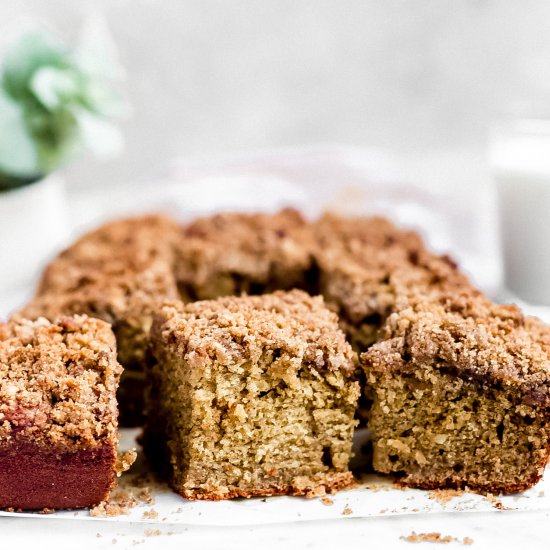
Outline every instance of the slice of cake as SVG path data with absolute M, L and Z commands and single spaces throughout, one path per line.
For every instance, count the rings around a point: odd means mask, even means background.
M 329 304 L 333 305 L 339 314 L 341 326 L 348 336 L 355 349 L 364 351 L 377 340 L 377 333 L 386 318 L 392 311 L 398 297 L 404 292 L 422 292 L 429 287 L 440 286 L 469 286 L 467 278 L 459 272 L 455 263 L 446 256 L 438 256 L 428 252 L 417 232 L 397 229 L 389 220 L 379 217 L 345 218 L 331 214 L 326 214 L 313 225 L 316 244 L 315 255 L 320 277 L 319 290 Z
M 121 384 L 121 424 L 126 425 L 136 425 L 142 421 L 143 400 L 142 395 L 144 378 L 143 365 L 147 350 L 149 329 L 152 321 L 152 312 L 156 305 L 166 299 L 176 299 L 178 294 L 174 270 L 174 244 L 180 233 L 180 227 L 170 219 L 160 216 L 149 216 L 122 220 L 109 223 L 84 236 L 53 260 L 45 270 L 34 299 L 16 314 L 15 318 L 36 318 L 41 316 L 53 319 L 60 315 L 85 314 L 102 319 L 110 323 L 116 336 L 118 349 L 118 359 L 125 368 Z
M 109 326 L 101 320 L 79 316 L 61 318 L 53 324 L 43 318 L 32 322 L 23 320 L 0 324 L 0 508 L 21 509 L 56 509 L 90 507 L 105 499 L 114 483 L 117 448 L 117 408 L 115 395 L 121 370 L 116 358 L 115 338 Z
M 184 301 L 202 300 L 243 293 L 256 295 L 277 290 L 288 290 L 294 288 L 309 289 L 308 275 L 312 267 L 311 255 L 310 226 L 296 210 L 286 209 L 274 214 L 258 214 L 224 213 L 196 220 L 184 229 L 179 248 L 177 267 L 177 278 Z
M 496 305 L 472 290 L 443 295 L 434 294 L 414 300 L 406 299 L 388 319 L 382 332 L 383 339 L 362 356 L 372 406 L 369 413 L 369 424 L 373 440 L 373 465 L 377 472 L 397 474 L 405 485 L 422 488 L 464 488 L 495 493 L 511 493 L 526 490 L 540 479 L 548 459 L 550 431 L 550 330 L 537 320 L 523 317 L 515 306 Z
M 355 356 L 338 327 L 336 316 L 324 307 L 322 299 L 297 290 L 252 297 L 230 297 L 184 305 L 166 304 L 154 319 L 151 339 L 156 363 L 149 372 L 150 388 L 145 438 L 148 454 L 167 468 L 173 488 L 185 498 L 210 500 L 278 494 L 315 496 L 347 486 L 354 480 L 348 470 L 359 387 L 355 379 L 356 365 Z

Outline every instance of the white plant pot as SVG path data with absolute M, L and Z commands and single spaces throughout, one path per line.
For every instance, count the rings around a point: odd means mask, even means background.
M 63 244 L 68 234 L 66 200 L 63 179 L 54 174 L 30 185 L 9 191 L 0 193 L 0 292 L 4 294 L 9 293 L 11 289 L 17 289 L 29 284 L 35 278 L 46 262 Z

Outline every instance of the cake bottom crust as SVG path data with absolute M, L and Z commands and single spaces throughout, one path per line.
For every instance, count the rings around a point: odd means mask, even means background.
M 115 481 L 115 469 L 116 451 L 112 444 L 104 444 L 96 448 L 68 452 L 63 450 L 47 449 L 28 440 L 16 440 L 0 445 L 0 508 L 18 510 L 69 509 L 91 507 L 98 504 L 107 497 Z
M 412 489 L 424 489 L 430 491 L 436 489 L 450 489 L 467 490 L 476 493 L 484 493 L 498 495 L 509 495 L 526 491 L 538 483 L 543 476 L 545 467 L 548 461 L 548 456 L 549 448 L 547 452 L 530 474 L 526 475 L 524 479 L 520 480 L 508 481 L 504 479 L 499 482 L 489 481 L 486 483 L 481 483 L 457 476 L 450 476 L 445 479 L 433 479 L 416 477 L 414 474 L 406 475 L 395 480 L 395 483 L 403 487 L 408 487 Z
M 351 471 L 324 475 L 324 479 L 297 478 L 290 484 L 275 485 L 268 487 L 244 489 L 232 487 L 188 488 L 174 487 L 175 491 L 188 500 L 202 500 L 217 501 L 238 498 L 245 498 L 275 496 L 304 496 L 308 498 L 312 498 L 334 493 L 340 490 L 353 487 L 356 483 Z

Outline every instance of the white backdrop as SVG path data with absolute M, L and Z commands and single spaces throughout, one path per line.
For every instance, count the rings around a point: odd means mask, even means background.
M 74 38 L 87 11 L 95 9 L 106 16 L 128 72 L 127 93 L 135 111 L 132 118 L 123 123 L 128 148 L 125 156 L 102 165 L 91 158 L 69 169 L 72 187 L 111 185 L 150 177 L 173 156 L 193 156 L 292 146 L 307 143 L 341 143 L 395 150 L 412 180 L 433 182 L 454 189 L 463 179 L 477 178 L 480 183 L 486 182 L 484 155 L 487 128 L 495 116 L 517 105 L 550 95 L 550 3 L 544 0 L 263 0 L 4 0 L 0 1 L 0 37 L 25 17 L 38 18 L 60 30 L 68 39 Z M 440 159 L 434 169 L 429 162 L 432 158 Z

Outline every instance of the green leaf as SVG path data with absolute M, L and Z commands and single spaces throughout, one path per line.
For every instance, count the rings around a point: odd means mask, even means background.
M 47 109 L 51 111 L 60 108 L 63 104 L 76 101 L 82 94 L 82 88 L 80 84 L 78 75 L 72 69 L 60 69 L 49 66 L 45 66 L 35 71 L 30 81 L 30 88 L 37 100 Z
M 65 50 L 49 35 L 34 32 L 22 36 L 12 49 L 8 53 L 4 61 L 3 76 L 3 87 L 14 99 L 24 99 L 30 95 L 29 85 L 33 75 L 37 69 L 43 66 L 50 66 L 60 68 L 65 68 L 69 65 Z
M 36 175 L 40 170 L 37 163 L 37 154 L 33 138 L 25 124 L 24 115 L 19 105 L 15 102 L 0 89 L 0 171 L 5 173 L 24 177 Z

